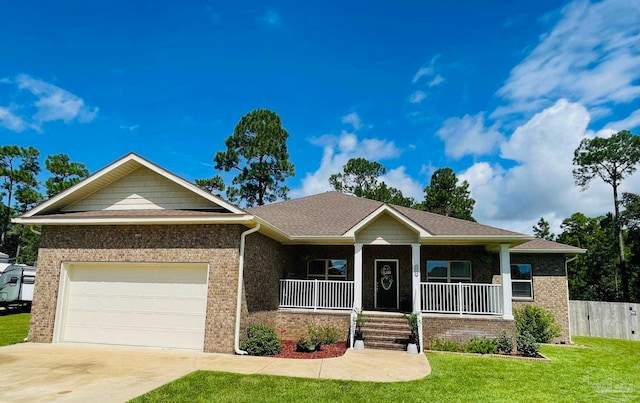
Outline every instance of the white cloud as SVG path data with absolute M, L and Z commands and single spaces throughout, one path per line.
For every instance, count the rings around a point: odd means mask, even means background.
M 21 132 L 27 129 L 28 125 L 22 118 L 13 113 L 11 106 L 10 108 L 0 107 L 0 126 L 12 131 L 17 132 Z
M 377 161 L 395 158 L 400 155 L 400 150 L 390 141 L 371 138 L 359 139 L 356 134 L 343 131 L 339 136 L 333 135 L 326 135 L 311 140 L 312 144 L 323 147 L 323 155 L 320 163 L 320 167 L 314 172 L 308 172 L 302 180 L 302 188 L 294 189 L 290 192 L 290 197 L 297 197 L 324 192 L 331 189 L 328 180 L 331 174 L 342 172 L 343 166 L 352 158 L 362 157 L 372 161 Z
M 424 91 L 418 90 L 411 94 L 409 98 L 409 102 L 413 104 L 418 104 L 422 102 L 425 98 L 426 97 L 426 93 Z
M 123 130 L 127 130 L 131 132 L 133 132 L 137 130 L 140 126 L 137 124 L 133 124 L 135 125 L 120 125 L 119 128 Z
M 592 4 L 587 1 L 575 1 L 565 6 L 560 13 L 561 18 L 549 33 L 542 36 L 539 43 L 521 63 L 512 69 L 510 76 L 497 94 L 510 103 L 493 111 L 493 117 L 516 113 L 530 113 L 550 105 L 558 98 L 565 97 L 589 107 L 598 106 L 607 103 L 623 103 L 631 101 L 640 96 L 639 74 L 640 58 L 640 2 L 625 0 L 606 0 Z
M 467 155 L 485 155 L 490 153 L 494 150 L 498 143 L 504 139 L 503 135 L 499 132 L 497 123 L 491 127 L 485 127 L 484 114 L 480 113 L 474 116 L 466 115 L 461 118 L 456 117 L 447 119 L 436 133 L 437 136 L 445 142 L 445 154 L 450 157 L 455 158 L 460 158 Z
M 586 128 L 591 116 L 583 105 L 562 100 L 532 117 L 529 121 L 517 128 L 511 138 L 503 143 L 500 148 L 502 158 L 515 161 L 515 165 L 506 169 L 497 164 L 478 162 L 459 175 L 460 179 L 469 181 L 472 196 L 476 201 L 474 216 L 480 222 L 531 234 L 531 228 L 541 216 L 554 223 L 556 233 L 561 220 L 579 211 L 589 216 L 596 216 L 612 210 L 612 189 L 600 180 L 594 180 L 587 191 L 582 191 L 575 185 L 572 173 L 572 163 L 573 153 L 582 139 L 597 135 Z M 623 191 L 638 191 L 639 173 L 623 181 Z
M 622 120 L 614 122 L 609 123 L 606 127 L 616 132 L 623 130 L 628 130 L 632 131 L 635 129 L 640 128 L 640 109 L 636 109 L 635 111 L 631 113 L 628 117 Z
M 19 76 L 15 79 L 19 89 L 31 92 L 37 99 L 34 104 L 38 111 L 32 116 L 36 121 L 45 122 L 57 120 L 61 120 L 67 123 L 76 120 L 81 123 L 90 122 L 97 116 L 98 111 L 97 107 L 91 108 L 86 105 L 83 99 L 59 87 L 31 77 L 23 74 Z
M 0 106 L 0 126 L 16 132 L 21 132 L 27 129 L 31 129 L 41 132 L 43 123 L 59 120 L 69 123 L 75 121 L 82 123 L 90 122 L 96 117 L 99 109 L 95 107 L 90 107 L 85 104 L 83 99 L 61 88 L 25 74 L 21 74 L 14 79 L 4 78 L 0 79 L 0 83 L 14 85 L 25 94 L 30 94 L 19 104 L 13 104 L 7 107 Z
M 341 118 L 341 122 L 345 124 L 350 124 L 353 128 L 353 130 L 357 131 L 362 128 L 362 124 L 361 120 L 359 116 L 356 112 L 351 112 Z
M 413 84 L 417 83 L 422 77 L 432 77 L 435 73 L 435 63 L 441 55 L 437 53 L 431 60 L 428 65 L 422 66 L 415 74 L 412 80 Z M 441 76 L 438 80 L 445 81 Z M 433 82 L 439 75 L 431 81 Z
M 429 87 L 433 87 L 438 85 L 444 82 L 446 80 L 439 74 L 437 74 L 430 82 L 428 85 Z
M 413 179 L 410 175 L 406 173 L 406 169 L 403 165 L 390 170 L 384 175 L 379 178 L 380 180 L 385 182 L 389 186 L 399 189 L 405 197 L 412 197 L 417 200 L 422 200 L 424 196 L 423 189 L 425 187 Z

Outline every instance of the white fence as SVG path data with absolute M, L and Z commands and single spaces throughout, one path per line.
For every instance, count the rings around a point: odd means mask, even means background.
M 352 309 L 354 298 L 354 281 L 325 280 L 297 280 L 287 279 L 285 280 L 280 280 L 280 307 L 287 308 L 311 308 L 315 310 L 320 309 Z
M 634 303 L 607 302 L 595 301 L 576 301 L 569 301 L 571 336 L 586 336 L 612 338 L 634 340 L 640 340 L 640 333 L 638 316 L 640 308 L 640 304 Z
M 481 284 L 459 283 L 429 283 L 421 283 L 421 295 L 422 299 L 421 306 L 422 311 L 428 313 L 439 313 L 472 314 L 500 315 L 503 313 L 502 304 L 502 288 L 500 284 Z

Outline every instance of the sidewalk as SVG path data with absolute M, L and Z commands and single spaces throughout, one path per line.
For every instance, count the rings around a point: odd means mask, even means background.
M 252 374 L 361 381 L 386 382 L 408 381 L 423 378 L 431 372 L 425 354 L 408 354 L 404 352 L 376 350 L 349 350 L 341 357 L 322 359 L 291 359 L 244 356 L 146 348 L 63 343 L 55 344 L 21 343 L 0 348 L 0 373 L 4 374 L 0 387 L 0 402 L 62 401 L 67 402 L 123 402 L 138 396 L 196 370 L 222 371 L 243 374 Z
M 196 361 L 195 366 L 199 369 L 232 372 L 244 374 L 260 374 L 325 379 L 383 382 L 396 382 L 420 379 L 428 375 L 431 371 L 429 364 L 424 354 L 409 354 L 405 352 L 367 349 L 363 350 L 347 350 L 344 356 L 324 359 L 292 359 L 242 356 L 219 354 L 204 354 Z

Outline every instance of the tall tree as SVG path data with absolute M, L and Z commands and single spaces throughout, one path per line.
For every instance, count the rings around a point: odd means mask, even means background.
M 204 190 L 208 192 L 217 196 L 220 196 L 220 193 L 225 190 L 225 185 L 222 177 L 218 175 L 210 178 L 204 179 L 195 179 L 195 185 Z
M 587 253 L 579 255 L 574 263 L 568 266 L 568 277 L 570 298 L 580 300 L 620 301 L 620 280 L 617 273 L 616 262 L 617 258 L 615 229 L 612 224 L 612 218 L 602 217 L 593 218 L 587 217 L 583 214 L 578 212 L 563 221 L 561 225 L 562 231 L 557 238 L 559 242 L 585 249 Z
M 575 167 L 573 173 L 576 184 L 585 190 L 593 179 L 598 177 L 611 186 L 613 191 L 614 205 L 614 224 L 617 233 L 620 274 L 624 301 L 629 301 L 629 284 L 630 274 L 627 269 L 626 264 L 623 232 L 620 220 L 620 201 L 618 197 L 618 189 L 623 179 L 634 172 L 640 162 L 640 138 L 627 130 L 623 130 L 608 138 L 596 137 L 592 139 L 583 139 L 574 153 L 573 163 Z
M 72 186 L 89 175 L 89 172 L 83 163 L 75 162 L 71 162 L 69 156 L 65 154 L 49 155 L 45 161 L 45 168 L 53 175 L 45 181 L 47 197 L 51 197 L 63 191 Z
M 13 231 L 17 237 L 17 243 L 15 257 L 18 263 L 34 264 L 37 257 L 38 246 L 40 238 L 38 232 L 27 229 L 25 225 L 14 225 Z M 15 210 L 19 214 L 23 214 L 43 200 L 42 196 L 35 187 L 22 184 L 18 186 L 15 194 L 16 204 Z
M 227 195 L 231 201 L 243 200 L 247 206 L 261 205 L 282 198 L 286 199 L 289 189 L 282 183 L 289 177 L 294 175 L 294 165 L 290 162 L 286 144 L 289 134 L 282 126 L 281 118 L 274 112 L 269 110 L 257 109 L 243 116 L 235 127 L 232 135 L 226 139 L 225 144 L 228 150 L 217 152 L 214 158 L 215 168 L 228 172 L 233 169 L 240 173 L 232 179 L 232 186 L 227 187 Z
M 436 170 L 431 177 L 430 184 L 424 188 L 425 198 L 422 206 L 424 210 L 438 214 L 462 219 L 470 221 L 476 221 L 473 217 L 473 209 L 476 201 L 470 197 L 469 185 L 467 181 L 458 184 L 458 180 L 453 170 L 447 167 Z
M 640 195 L 632 193 L 623 193 L 622 198 L 622 205 L 624 209 L 621 213 L 621 217 L 622 225 L 627 229 L 626 237 L 626 241 L 630 255 L 628 261 L 630 276 L 630 302 L 640 303 Z
M 332 188 L 338 192 L 352 194 L 359 197 L 364 197 L 364 194 L 369 192 L 378 187 L 378 178 L 386 173 L 386 168 L 378 162 L 373 161 L 369 161 L 364 158 L 351 158 L 343 167 L 343 172 L 330 175 L 329 182 Z
M 537 223 L 537 224 L 533 226 L 533 233 L 536 238 L 552 241 L 555 239 L 555 234 L 551 233 L 550 223 L 543 218 L 545 217 L 541 217 Z
M 38 161 L 39 151 L 33 147 L 7 146 L 0 146 L 0 186 L 3 190 L 3 200 L 2 229 L 0 237 L 0 245 L 6 252 L 6 238 L 12 211 L 14 194 L 18 186 L 35 187 L 37 183 L 36 175 L 40 172 L 40 167 Z M 6 204 L 4 201 L 6 196 Z
M 343 167 L 343 172 L 330 175 L 329 182 L 332 188 L 338 192 L 352 194 L 358 197 L 366 198 L 392 204 L 408 207 L 412 207 L 415 203 L 414 199 L 410 197 L 405 197 L 400 190 L 389 186 L 383 181 L 378 180 L 380 176 L 386 174 L 386 168 L 378 162 L 373 161 L 369 161 L 363 158 L 351 158 Z

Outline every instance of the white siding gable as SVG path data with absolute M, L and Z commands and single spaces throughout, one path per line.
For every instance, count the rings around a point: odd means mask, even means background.
M 147 168 L 142 167 L 84 198 L 66 207 L 61 210 L 66 212 L 75 211 L 124 210 L 179 209 L 203 210 L 219 209 L 217 205 L 169 180 Z
M 356 235 L 356 243 L 389 245 L 396 244 L 406 244 L 417 243 L 419 238 L 417 233 L 410 229 L 404 224 L 400 222 L 390 215 L 385 212 L 368 225 L 361 229 Z

